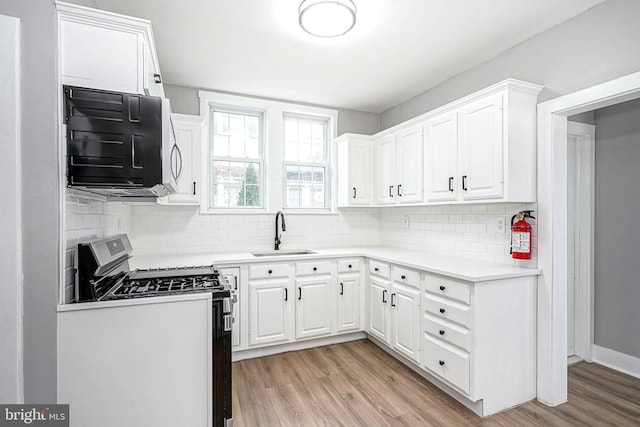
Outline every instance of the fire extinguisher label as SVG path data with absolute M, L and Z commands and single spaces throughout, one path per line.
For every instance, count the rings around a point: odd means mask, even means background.
M 512 251 L 522 253 L 530 253 L 530 232 L 512 232 Z

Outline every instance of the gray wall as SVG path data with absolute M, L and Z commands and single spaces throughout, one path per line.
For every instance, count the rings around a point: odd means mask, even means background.
M 464 72 L 409 100 L 381 113 L 381 128 L 385 129 L 509 77 L 540 84 L 546 86 L 538 98 L 541 102 L 640 70 L 640 35 L 638 19 L 640 15 L 640 0 L 608 0 L 589 10 L 535 37 L 524 42 L 469 71 Z
M 640 358 L 640 230 L 638 219 L 640 208 L 640 100 L 634 100 L 595 111 L 596 132 L 595 159 L 595 344 Z
M 338 109 L 338 135 L 345 133 L 358 133 L 368 135 L 376 134 L 380 129 L 380 117 L 378 114 L 345 109 Z M 198 89 L 196 88 L 166 84 L 164 86 L 166 96 L 170 98 L 173 112 L 194 115 L 199 115 L 199 106 Z M 325 108 L 336 108 L 332 107 L 321 106 Z
M 26 403 L 52 403 L 56 401 L 56 314 L 59 274 L 59 205 L 60 189 L 58 184 L 57 107 L 56 63 L 57 47 L 55 5 L 53 0 L 0 0 L 0 13 L 21 19 L 21 97 L 22 204 L 23 282 L 24 398 Z

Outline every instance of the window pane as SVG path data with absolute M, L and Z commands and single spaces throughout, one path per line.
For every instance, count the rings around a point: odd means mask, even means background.
M 325 167 L 313 167 L 293 165 L 286 165 L 285 172 L 285 182 L 286 208 L 325 208 Z
M 326 124 L 311 120 L 286 117 L 284 120 L 285 134 L 284 138 L 285 142 L 285 161 L 307 163 L 323 163 L 327 160 L 325 159 L 326 129 Z
M 261 189 L 260 180 L 260 163 L 254 163 L 236 162 L 222 161 L 213 161 L 213 207 L 259 207 L 261 199 L 260 193 Z

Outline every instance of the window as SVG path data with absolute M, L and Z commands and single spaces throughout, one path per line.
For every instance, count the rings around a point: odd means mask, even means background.
M 328 207 L 328 137 L 328 119 L 284 114 L 284 206 L 290 209 L 322 209 Z
M 211 106 L 210 120 L 211 138 L 209 170 L 210 177 L 209 196 L 209 208 L 262 208 L 264 188 L 263 184 L 263 114 L 257 111 L 228 109 L 216 106 Z

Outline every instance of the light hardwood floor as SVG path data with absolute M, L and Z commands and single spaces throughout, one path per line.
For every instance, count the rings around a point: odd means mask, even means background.
M 360 340 L 351 342 L 237 362 L 233 363 L 233 415 L 234 427 L 317 426 L 596 426 L 640 426 L 640 380 L 617 372 L 596 364 L 578 363 L 569 368 L 569 402 L 553 408 L 534 401 L 525 404 L 517 408 L 482 419 L 369 341 Z

